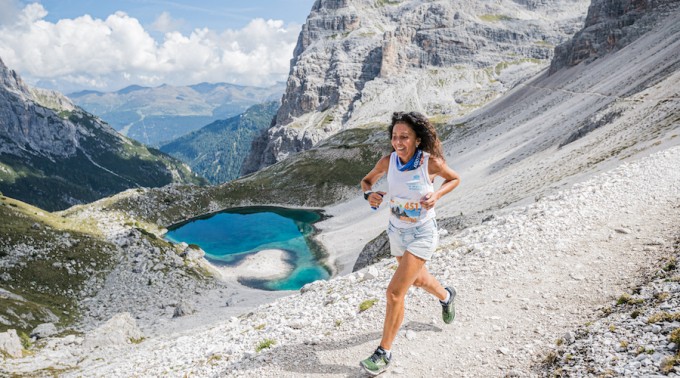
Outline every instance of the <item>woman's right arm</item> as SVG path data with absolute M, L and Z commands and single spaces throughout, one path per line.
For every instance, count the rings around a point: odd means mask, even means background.
M 390 157 L 389 156 L 385 156 L 378 161 L 375 166 L 361 181 L 361 187 L 363 192 L 371 191 L 373 186 L 387 171 L 389 167 L 389 161 Z M 383 194 L 381 195 L 374 193 L 370 194 L 368 199 L 370 203 L 372 199 L 377 202 L 382 202 L 382 195 L 386 194 L 383 192 L 376 192 Z

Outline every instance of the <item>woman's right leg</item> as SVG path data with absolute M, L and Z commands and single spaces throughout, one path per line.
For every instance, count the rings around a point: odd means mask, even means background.
M 406 251 L 403 256 L 397 258 L 399 265 L 388 286 L 386 294 L 387 305 L 382 338 L 380 345 L 383 349 L 390 350 L 397 333 L 403 321 L 404 315 L 404 300 L 409 288 L 419 276 L 421 271 L 424 269 L 425 260 L 422 259 Z

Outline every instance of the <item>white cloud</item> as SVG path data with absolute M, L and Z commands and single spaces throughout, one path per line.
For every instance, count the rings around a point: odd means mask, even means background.
M 159 16 L 154 22 L 151 26 L 155 31 L 159 31 L 165 33 L 177 30 L 184 25 L 184 21 L 180 19 L 176 19 L 172 18 L 168 11 L 163 11 Z
M 289 70 L 289 64 L 300 28 L 298 24 L 285 25 L 282 21 L 255 19 L 242 29 L 219 32 L 207 29 L 196 29 L 187 36 L 175 31 L 167 31 L 160 42 L 155 40 L 137 20 L 122 12 L 117 12 L 104 19 L 95 19 L 87 15 L 73 19 L 63 19 L 55 23 L 43 20 L 47 14 L 41 4 L 35 3 L 24 7 L 11 24 L 0 24 L 0 56 L 8 67 L 17 70 L 28 82 L 48 84 L 64 91 L 89 88 L 104 90 L 117 89 L 130 84 L 153 86 L 163 84 L 184 85 L 202 82 L 226 82 L 250 85 L 269 85 L 278 80 L 285 80 Z M 157 20 L 153 28 L 169 30 L 180 25 L 165 12 Z M 7 0 L 0 0 L 0 11 Z

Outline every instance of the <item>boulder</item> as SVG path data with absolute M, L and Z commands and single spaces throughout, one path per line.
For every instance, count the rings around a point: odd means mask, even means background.
M 137 326 L 135 319 L 128 312 L 117 314 L 104 324 L 86 335 L 82 345 L 87 348 L 95 348 L 113 345 L 121 345 L 129 343 L 133 340 L 141 339 L 144 336 Z
M 20 338 L 17 334 L 16 330 L 11 329 L 3 333 L 0 333 L 0 354 L 6 355 L 15 358 L 19 358 L 23 356 L 23 349 Z
M 31 337 L 35 337 L 38 339 L 45 338 L 53 335 L 57 333 L 57 329 L 55 325 L 52 323 L 44 323 L 39 325 L 32 331 L 30 335 Z
M 195 311 L 192 306 L 188 303 L 184 301 L 180 301 L 176 306 L 173 314 L 173 318 L 175 318 L 193 314 Z

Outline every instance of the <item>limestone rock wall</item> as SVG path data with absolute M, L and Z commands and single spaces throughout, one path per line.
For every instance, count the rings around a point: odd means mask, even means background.
M 554 46 L 564 41 L 581 27 L 589 0 L 529 0 L 486 2 L 468 0 L 440 1 L 404 0 L 317 0 L 301 31 L 291 64 L 286 90 L 273 127 L 255 141 L 241 173 L 249 173 L 282 160 L 292 154 L 308 149 L 341 130 L 385 121 L 391 112 L 399 109 L 418 110 L 432 116 L 440 114 L 461 115 L 484 104 L 549 64 Z
M 553 73 L 564 67 L 573 66 L 581 62 L 594 60 L 604 55 L 618 50 L 627 45 L 650 30 L 659 17 L 676 9 L 680 3 L 678 0 L 593 0 L 589 8 L 584 27 L 570 40 L 556 47 L 555 56 L 551 64 L 550 72 Z

